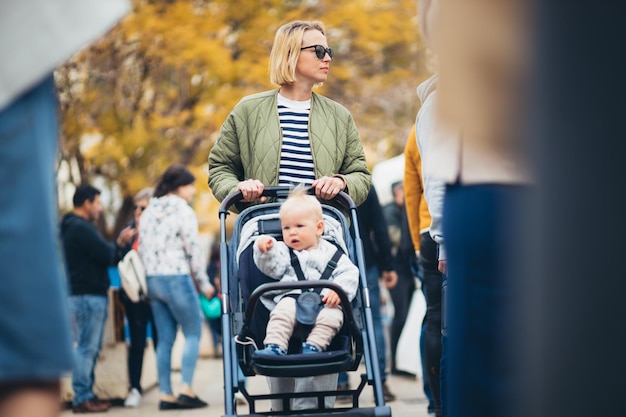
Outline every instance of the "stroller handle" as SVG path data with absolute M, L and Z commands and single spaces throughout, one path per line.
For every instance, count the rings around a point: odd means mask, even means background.
M 267 197 L 275 197 L 286 198 L 293 187 L 291 186 L 265 186 L 261 196 Z M 233 205 L 239 202 L 243 199 L 243 195 L 241 191 L 237 190 L 226 197 L 222 202 L 219 209 L 219 214 L 228 214 L 228 209 Z M 352 198 L 344 191 L 340 191 L 332 200 L 335 200 L 350 210 L 357 208 Z M 307 187 L 307 193 L 315 196 L 315 189 L 312 187 Z
M 310 281 L 296 281 L 267 283 L 259 285 L 251 294 L 248 301 L 250 306 L 254 307 L 262 295 L 268 291 L 277 290 L 294 290 L 317 289 L 321 289 L 328 288 L 336 292 L 340 299 L 342 307 L 346 310 L 347 313 L 351 313 L 351 306 L 350 301 L 341 286 L 331 281 L 325 280 Z M 246 318 L 251 319 L 253 314 L 253 308 L 248 308 L 246 311 Z

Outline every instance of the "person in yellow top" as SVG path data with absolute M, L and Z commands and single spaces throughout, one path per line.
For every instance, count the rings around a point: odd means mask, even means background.
M 417 145 L 415 124 L 413 125 L 410 132 L 404 149 L 405 161 L 404 174 L 405 202 L 407 209 L 412 208 L 407 212 L 412 241 L 418 257 L 420 256 L 421 238 L 421 234 L 428 232 L 431 220 L 431 218 L 426 201 L 423 194 L 424 191 L 422 177 L 421 156 Z
M 405 159 L 404 178 L 405 202 L 412 242 L 415 249 L 422 275 L 422 289 L 426 302 L 426 313 L 420 342 L 424 371 L 424 377 L 425 385 L 430 392 L 430 402 L 428 412 L 441 417 L 441 379 L 442 340 L 441 335 L 442 287 L 443 275 L 438 269 L 438 249 L 437 244 L 431 237 L 429 233 L 431 218 L 424 194 L 421 156 L 417 145 L 415 124 L 413 125 L 408 137 L 404 150 Z

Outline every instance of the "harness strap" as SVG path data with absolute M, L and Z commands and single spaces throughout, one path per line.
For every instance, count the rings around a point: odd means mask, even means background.
M 327 264 L 325 269 L 320 277 L 320 280 L 324 279 L 328 279 L 337 266 L 339 260 L 343 253 L 338 247 L 332 257 Z M 289 248 L 290 258 L 291 264 L 295 271 L 298 280 L 302 281 L 307 280 L 303 272 L 299 261 L 293 249 Z M 322 290 L 319 288 L 318 292 Z
M 336 268 L 339 260 L 342 255 L 342 251 L 338 248 L 331 259 L 328 263 L 323 273 L 320 278 L 322 280 L 324 279 L 328 279 L 332 273 Z

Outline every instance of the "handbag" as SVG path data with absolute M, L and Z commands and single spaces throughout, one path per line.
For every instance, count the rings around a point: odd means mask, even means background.
M 122 287 L 130 300 L 135 303 L 146 299 L 148 294 L 146 282 L 146 276 L 144 267 L 140 257 L 137 251 L 132 248 L 122 259 L 118 264 L 118 270 L 120 275 Z
M 207 319 L 218 319 L 221 315 L 221 301 L 219 297 L 215 296 L 209 299 L 203 293 L 199 293 L 200 306 L 204 315 Z

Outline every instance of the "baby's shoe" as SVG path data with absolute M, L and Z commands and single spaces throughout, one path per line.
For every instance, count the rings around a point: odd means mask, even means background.
M 302 346 L 302 353 L 305 354 L 312 354 L 321 352 L 321 349 L 307 342 L 304 342 Z
M 278 355 L 280 356 L 287 355 L 287 351 L 283 348 L 282 347 L 275 344 L 269 344 L 265 345 L 264 349 L 260 350 L 257 351 L 258 354 L 271 355 Z

